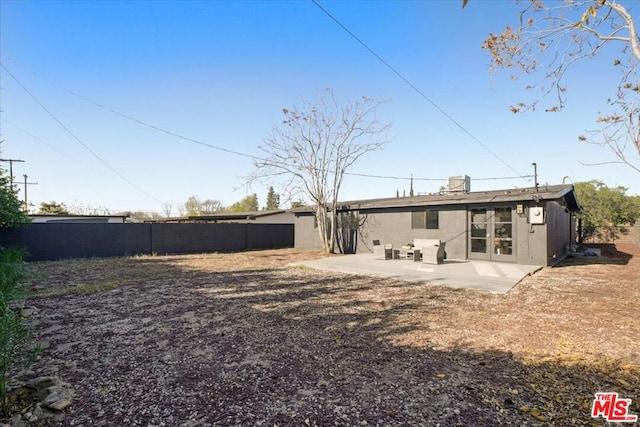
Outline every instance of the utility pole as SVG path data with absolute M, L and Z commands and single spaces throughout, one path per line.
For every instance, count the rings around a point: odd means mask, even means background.
M 12 190 L 13 188 L 13 163 L 16 162 L 25 162 L 24 160 L 16 159 L 0 159 L 0 162 L 9 162 L 9 166 L 10 172 L 9 170 L 10 179 L 10 183 Z
M 28 182 L 28 175 L 24 174 L 23 176 L 24 178 L 24 182 L 18 184 L 23 184 L 24 186 L 24 209 L 25 213 L 28 213 L 28 200 L 27 198 L 28 194 L 27 187 L 30 185 L 36 185 L 39 183 L 35 182 Z

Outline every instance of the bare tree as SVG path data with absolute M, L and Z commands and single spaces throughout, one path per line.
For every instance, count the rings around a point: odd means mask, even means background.
M 68 212 L 72 214 L 79 215 L 111 215 L 111 211 L 107 207 L 100 205 L 89 205 L 81 203 L 76 202 L 76 204 L 68 208 Z
M 391 124 L 380 124 L 376 116 L 376 109 L 387 100 L 376 100 L 366 97 L 354 102 L 339 103 L 331 90 L 327 89 L 324 94 L 318 94 L 315 100 L 289 109 L 282 109 L 285 118 L 281 124 L 275 127 L 260 147 L 267 157 L 253 161 L 256 169 L 253 179 L 269 179 L 286 178 L 286 187 L 290 194 L 303 194 L 312 202 L 315 212 L 319 235 L 326 253 L 335 253 L 336 241 L 337 205 L 345 173 L 364 155 L 372 151 L 380 149 L 387 142 L 386 133 Z
M 170 218 L 172 213 L 172 207 L 173 207 L 171 203 L 164 203 L 162 207 L 163 208 L 163 212 L 166 218 Z
M 191 216 L 202 215 L 202 203 L 198 197 L 194 195 L 195 196 L 190 196 L 184 204 L 184 210 L 187 215 Z
M 201 210 L 203 214 L 209 214 L 217 212 L 222 210 L 223 208 L 221 201 L 214 199 L 205 199 L 201 204 Z
M 526 88 L 537 91 L 531 100 L 520 102 L 510 107 L 514 113 L 540 108 L 539 101 L 552 101 L 542 107 L 548 112 L 560 111 L 565 105 L 568 87 L 565 83 L 568 70 L 579 64 L 587 65 L 586 61 L 600 55 L 608 49 L 617 49 L 617 56 L 611 65 L 619 71 L 618 77 L 611 80 L 593 74 L 594 84 L 611 84 L 612 90 L 607 102 L 610 112 L 601 115 L 595 120 L 602 125 L 600 129 L 589 132 L 589 137 L 581 135 L 579 140 L 609 147 L 621 161 L 640 173 L 640 162 L 634 158 L 640 153 L 640 85 L 638 80 L 637 69 L 640 58 L 640 39 L 631 13 L 621 2 L 613 0 L 568 0 L 558 1 L 528 0 L 520 15 L 519 24 L 515 27 L 507 26 L 502 33 L 489 35 L 482 47 L 490 52 L 492 60 L 491 70 L 508 69 L 513 71 L 512 79 L 522 81 Z M 463 8 L 469 1 L 463 0 Z
M 222 203 L 218 200 L 212 199 L 208 199 L 201 201 L 196 195 L 190 196 L 184 204 L 183 209 L 178 208 L 181 217 L 185 211 L 187 215 L 193 216 L 204 215 L 214 213 L 222 210 L 223 208 Z

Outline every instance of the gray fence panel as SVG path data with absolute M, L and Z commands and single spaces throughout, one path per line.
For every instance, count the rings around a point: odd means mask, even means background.
M 28 260 L 33 261 L 73 258 L 125 256 L 139 254 L 183 254 L 240 251 L 250 249 L 264 249 L 290 247 L 294 246 L 294 224 L 248 224 L 234 223 L 212 224 L 170 224 L 164 223 L 142 224 L 68 223 L 30 224 L 22 228 L 0 231 L 0 246 L 14 246 L 26 248 L 29 253 Z
M 0 231 L 0 245 L 22 247 L 29 252 L 28 260 L 33 261 L 88 257 L 101 257 L 124 256 L 149 253 L 151 244 L 150 225 L 146 224 L 60 223 L 49 223 L 45 224 L 32 224 L 20 228 Z
M 152 225 L 152 252 L 158 254 L 181 254 L 214 252 L 237 251 L 246 250 L 246 224 L 173 224 L 159 223 Z
M 294 224 L 247 224 L 247 249 L 262 249 L 279 248 L 294 247 Z

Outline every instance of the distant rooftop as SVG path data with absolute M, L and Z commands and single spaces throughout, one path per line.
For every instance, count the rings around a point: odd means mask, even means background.
M 205 215 L 200 215 L 188 216 L 188 220 L 200 220 L 204 221 L 219 220 L 250 220 L 258 218 L 286 212 L 285 210 L 266 210 L 262 211 L 238 212 L 224 212 Z

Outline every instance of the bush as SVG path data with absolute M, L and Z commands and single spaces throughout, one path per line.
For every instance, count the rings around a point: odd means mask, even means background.
M 4 174 L 4 170 L 0 169 L 0 231 L 4 228 L 13 228 L 21 226 L 30 222 L 29 217 L 23 212 L 21 203 L 18 199 L 14 190 L 9 183 L 7 178 Z
M 27 268 L 24 259 L 26 253 L 22 250 L 10 248 L 0 251 L 0 396 L 3 415 L 8 415 L 9 407 L 7 396 L 9 377 L 20 357 L 22 351 L 28 340 L 28 331 L 20 311 L 19 303 L 26 297 L 26 290 L 23 283 L 27 273 Z

